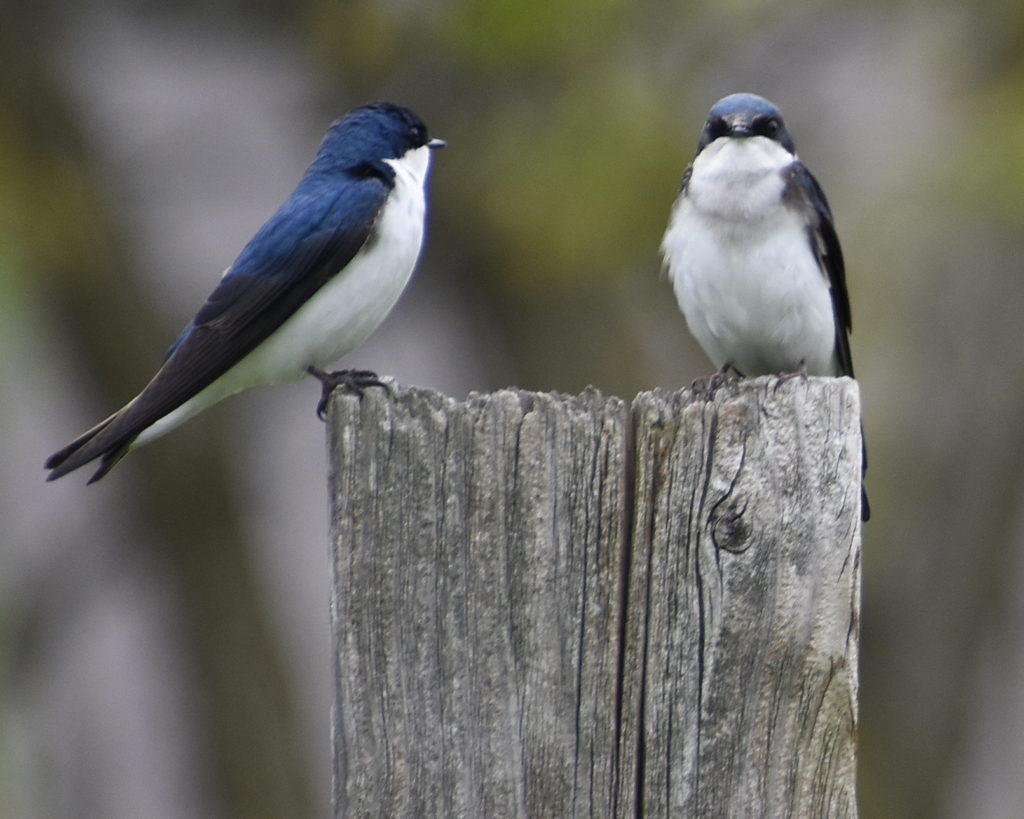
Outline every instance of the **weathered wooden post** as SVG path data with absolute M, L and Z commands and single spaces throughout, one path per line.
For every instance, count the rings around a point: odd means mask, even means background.
M 856 384 L 848 379 L 762 379 L 727 385 L 713 395 L 656 391 L 639 395 L 632 406 L 592 391 L 573 397 L 508 390 L 459 402 L 422 390 L 334 397 L 330 412 L 333 589 L 332 626 L 336 663 L 334 807 L 336 816 L 596 817 L 629 816 L 855 816 L 856 695 L 860 560 L 860 426 Z

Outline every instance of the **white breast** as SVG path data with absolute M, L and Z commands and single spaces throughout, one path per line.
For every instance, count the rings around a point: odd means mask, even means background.
M 374 235 L 345 268 L 325 285 L 272 335 L 222 377 L 177 409 L 150 426 L 135 442 L 140 445 L 164 434 L 197 413 L 230 395 L 256 385 L 301 379 L 311 365 L 324 368 L 360 345 L 379 325 L 390 311 L 408 283 L 422 244 L 425 209 L 424 186 L 430 162 L 430 149 L 424 146 L 409 152 L 399 160 L 386 160 L 396 171 L 395 185 L 374 227 Z
M 412 151 L 400 160 L 386 160 L 396 171 L 395 185 L 375 225 L 372 238 L 344 269 L 327 283 L 273 335 L 237 366 L 239 380 L 256 379 L 251 383 L 268 383 L 302 378 L 310 365 L 324 368 L 360 345 L 379 325 L 388 314 L 407 285 L 421 248 L 425 213 L 424 184 L 429 161 L 429 149 L 424 146 Z
M 838 374 L 835 358 L 835 320 L 828 282 L 810 247 L 806 222 L 800 213 L 780 202 L 785 183 L 781 171 L 795 159 L 777 143 L 762 137 L 719 140 L 708 146 L 694 161 L 687 191 L 677 200 L 661 249 L 680 306 L 693 334 L 717 368 L 730 363 L 746 375 L 797 371 L 803 361 L 811 374 Z

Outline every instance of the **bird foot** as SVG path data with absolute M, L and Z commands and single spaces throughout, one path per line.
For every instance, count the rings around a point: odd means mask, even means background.
M 705 384 L 704 379 L 698 379 L 693 382 L 693 388 L 697 389 L 699 384 L 700 389 L 706 392 L 706 400 L 711 401 L 713 400 L 717 391 L 723 386 L 736 379 L 731 362 L 727 362 L 721 368 L 710 375 L 707 379 Z
M 322 394 L 316 408 L 317 415 L 321 420 L 325 420 L 325 412 L 331 393 L 338 388 L 342 388 L 357 395 L 362 398 L 365 389 L 374 386 L 387 388 L 386 384 L 380 380 L 377 374 L 371 371 L 350 369 L 328 372 L 310 365 L 306 371 L 319 380 L 322 386 Z
M 780 374 L 777 379 L 773 391 L 777 392 L 781 386 L 794 378 L 800 377 L 805 382 L 808 378 L 808 374 L 806 361 L 801 360 L 798 369 L 793 372 Z

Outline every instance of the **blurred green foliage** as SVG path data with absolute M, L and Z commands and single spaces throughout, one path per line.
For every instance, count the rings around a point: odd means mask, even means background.
M 585 58 L 603 49 L 611 32 L 628 21 L 629 5 L 621 0 L 564 0 L 555 4 L 544 0 L 465 0 L 465 2 L 449 4 L 442 28 L 446 43 L 457 57 L 494 69 L 506 69 L 513 64 L 518 71 L 539 64 Z
M 96 205 L 96 190 L 89 177 L 89 172 L 79 159 L 61 152 L 42 151 L 38 140 L 0 112 L 0 213 L 4 244 L 17 248 L 29 268 L 41 272 L 88 266 L 98 253 L 97 238 L 105 233 L 106 227 Z
M 477 217 L 487 222 L 512 288 L 538 291 L 585 286 L 595 278 L 617 277 L 641 255 L 658 245 L 666 207 L 677 191 L 678 168 L 668 160 L 678 152 L 670 129 L 659 121 L 657 102 L 624 79 L 617 86 L 595 82 L 584 90 L 538 104 L 524 100 L 505 112 L 513 126 L 501 123 L 483 133 L 483 177 L 461 193 L 477 200 L 482 211 Z
M 966 142 L 951 170 L 959 187 L 967 193 L 972 205 L 985 211 L 989 217 L 1020 225 L 1024 220 L 1024 87 L 1024 7 L 1016 3 L 1001 26 L 996 26 L 991 21 L 984 27 L 988 48 L 973 67 L 975 75 L 971 87 L 962 89 L 965 96 Z
M 388 97 L 415 108 L 450 146 L 434 165 L 428 250 L 439 284 L 470 296 L 478 324 L 500 337 L 503 348 L 481 389 L 507 384 L 570 391 L 591 383 L 627 398 L 638 388 L 686 383 L 709 368 L 692 344 L 659 268 L 658 246 L 682 172 L 693 155 L 703 114 L 718 95 L 745 88 L 774 95 L 785 112 L 803 106 L 804 123 L 819 127 L 795 134 L 803 155 L 831 153 L 832 168 L 814 165 L 837 212 L 853 297 L 855 353 L 867 408 L 875 518 L 866 531 L 862 791 L 866 816 L 937 816 L 970 726 L 977 637 L 996 617 L 977 600 L 1004 602 L 1019 594 L 1001 567 L 1014 544 L 1024 381 L 1019 350 L 1020 267 L 1024 190 L 1024 5 L 1003 0 L 967 7 L 941 0 L 911 4 L 729 0 L 725 3 L 600 0 L 311 0 L 296 4 L 236 0 L 218 11 L 151 0 L 142 13 L 234 29 L 256 18 L 270 30 L 253 29 L 253 49 L 279 34 L 314 64 L 325 87 L 323 119 L 339 115 L 338 105 Z M 55 0 L 38 8 L 22 2 L 0 31 L 0 294 L 6 310 L 39 303 L 115 404 L 153 364 L 136 340 L 155 326 L 117 249 L 125 242 L 105 205 L 96 158 L 84 143 L 53 64 L 58 43 L 44 21 L 72 7 Z M 241 509 L 224 514 L 231 468 L 208 436 L 183 438 L 161 456 L 178 477 L 147 477 L 148 499 L 134 514 L 154 523 L 156 548 L 189 550 L 186 575 L 198 585 L 210 569 L 201 550 L 239 537 Z M 877 61 L 902 56 L 876 48 L 892 31 L 927 55 L 920 89 L 924 121 L 901 119 L 903 103 L 866 82 Z M 900 177 L 899 161 L 884 169 L 896 181 L 871 201 L 857 201 L 859 175 L 869 176 L 890 135 L 912 133 L 914 177 Z M 252 710 L 279 714 L 278 734 L 290 738 L 288 694 L 267 637 L 255 676 L 276 682 Z M 162 499 L 182 502 L 191 470 L 206 477 L 191 530 L 175 523 L 176 510 L 156 512 Z M 241 576 L 246 544 L 240 543 L 222 575 Z M 929 27 L 951 21 L 957 37 L 928 39 Z M 303 775 L 285 773 L 281 794 L 307 787 Z M 260 609 L 258 590 L 241 588 L 247 600 L 226 607 Z M 224 728 L 224 746 L 248 743 L 248 733 Z M 244 791 L 249 771 L 241 763 L 226 779 Z M 871 46 L 847 61 L 830 60 L 852 44 Z M 840 119 L 864 96 L 852 110 L 878 118 L 868 123 Z M 209 642 L 202 661 L 230 654 Z M 80 310 L 105 299 L 104 311 Z

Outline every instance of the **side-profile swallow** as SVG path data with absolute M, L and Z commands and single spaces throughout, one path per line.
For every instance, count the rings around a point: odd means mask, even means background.
M 153 440 L 226 397 L 255 385 L 296 380 L 308 373 L 320 378 L 325 390 L 317 411 L 322 414 L 330 389 L 341 384 L 357 390 L 380 382 L 369 371 L 324 372 L 331 363 L 360 345 L 385 318 L 406 286 L 421 250 L 426 210 L 425 187 L 432 150 L 445 144 L 429 137 L 426 126 L 411 110 L 381 101 L 353 110 L 330 126 L 311 165 L 291 195 L 242 250 L 204 304 L 175 341 L 153 379 L 131 402 L 46 460 L 50 481 L 99 458 L 99 468 L 88 482 L 99 480 L 132 448 Z

